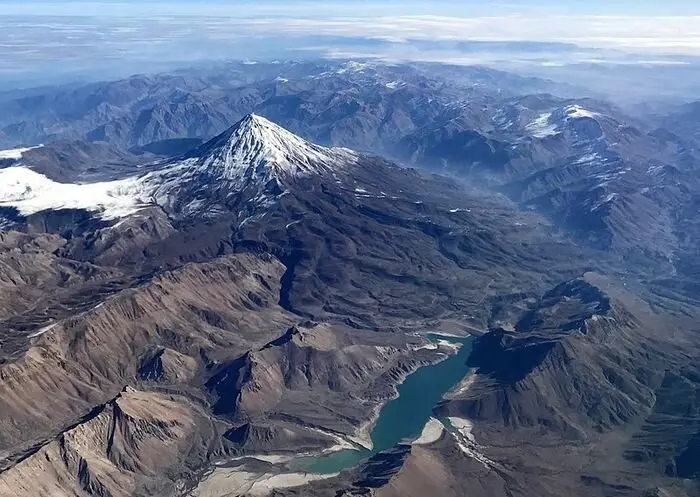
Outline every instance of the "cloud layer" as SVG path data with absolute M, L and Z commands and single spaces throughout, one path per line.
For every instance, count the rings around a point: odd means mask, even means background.
M 426 3 L 353 3 L 351 12 L 348 2 L 316 4 L 307 2 L 265 3 L 193 2 L 123 3 L 83 3 L 67 2 L 46 4 L 6 2 L 0 1 L 0 78 L 21 80 L 42 74 L 79 74 L 106 68 L 128 72 L 166 68 L 174 64 L 210 59 L 289 57 L 305 55 L 356 56 L 418 60 L 446 60 L 462 63 L 514 63 L 552 65 L 571 63 L 662 64 L 680 64 L 700 55 L 700 16 L 576 15 L 515 7 L 509 4 L 489 5 L 490 16 L 473 7 L 469 16 L 458 8 L 459 2 L 440 2 L 442 15 L 426 15 Z

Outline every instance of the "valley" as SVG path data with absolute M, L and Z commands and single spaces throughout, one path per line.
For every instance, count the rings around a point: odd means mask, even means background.
M 0 100 L 0 143 L 8 144 L 0 159 L 0 496 L 199 497 L 259 496 L 362 497 L 488 496 L 689 497 L 699 494 L 695 456 L 700 423 L 698 371 L 700 304 L 696 285 L 698 158 L 692 128 L 629 116 L 610 103 L 579 95 L 554 83 L 476 67 L 319 61 L 224 65 L 202 75 L 164 74 L 60 89 Z
M 439 347 L 458 347 L 457 351 L 437 364 L 423 367 L 407 377 L 397 388 L 397 397 L 382 407 L 370 433 L 371 448 L 340 451 L 328 456 L 295 461 L 290 467 L 312 473 L 334 473 L 351 467 L 363 460 L 393 447 L 400 442 L 415 438 L 429 421 L 433 409 L 445 393 L 465 377 L 468 371 L 467 360 L 471 352 L 470 339 L 440 339 L 438 335 L 428 336 L 432 341 L 428 346 L 435 344 Z

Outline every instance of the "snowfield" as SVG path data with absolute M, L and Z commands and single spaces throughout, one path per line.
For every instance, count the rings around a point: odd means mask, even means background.
M 20 160 L 25 152 L 38 148 L 43 147 L 41 146 L 22 148 L 18 148 L 6 150 L 0 150 L 0 160 L 7 159 L 16 160 Z
M 69 184 L 56 182 L 26 167 L 19 166 L 0 169 L 0 206 L 15 208 L 24 216 L 50 209 L 80 209 L 100 212 L 103 219 L 116 219 L 132 214 L 145 206 L 147 195 L 138 179 L 132 178 L 116 181 L 85 184 Z

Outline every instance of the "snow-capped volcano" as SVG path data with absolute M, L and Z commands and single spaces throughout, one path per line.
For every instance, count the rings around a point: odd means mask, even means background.
M 174 161 L 167 166 L 144 177 L 143 181 L 156 204 L 170 212 L 182 215 L 215 213 L 227 207 L 230 198 L 246 196 L 266 200 L 281 193 L 289 180 L 314 175 L 326 175 L 341 171 L 355 163 L 359 155 L 347 149 L 322 147 L 308 142 L 265 118 L 252 114 L 245 117 L 231 128 L 194 150 L 184 158 Z
M 228 130 L 195 150 L 191 155 L 195 158 L 204 159 L 199 165 L 198 170 L 203 170 L 227 180 L 242 178 L 250 179 L 256 176 L 273 176 L 281 174 L 299 174 L 322 173 L 332 169 L 354 157 L 354 153 L 346 149 L 320 147 L 305 140 L 261 116 L 250 114 Z
M 258 195 L 272 181 L 281 189 L 286 179 L 317 174 L 323 175 L 341 170 L 353 164 L 359 156 L 350 150 L 338 148 L 326 148 L 311 143 L 262 117 L 250 114 L 226 131 L 188 154 L 144 175 L 124 178 L 117 181 L 74 184 L 59 183 L 20 164 L 0 170 L 0 207 L 14 207 L 24 216 L 47 210 L 80 209 L 94 212 L 104 219 L 115 219 L 129 215 L 148 206 L 160 206 L 175 214 L 191 214 L 204 209 L 217 210 L 226 199 L 243 191 Z

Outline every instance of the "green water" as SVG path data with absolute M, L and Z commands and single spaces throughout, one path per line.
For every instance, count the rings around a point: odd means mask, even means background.
M 418 437 L 432 413 L 434 407 L 450 389 L 464 378 L 468 371 L 467 361 L 472 348 L 472 339 L 448 337 L 437 335 L 428 335 L 431 342 L 440 339 L 462 344 L 459 352 L 436 364 L 420 368 L 412 374 L 397 388 L 398 396 L 383 407 L 371 434 L 374 450 L 344 450 L 324 456 L 299 459 L 293 465 L 294 469 L 308 472 L 325 474 L 334 473 L 355 465 L 379 452 L 389 449 L 403 440 Z

